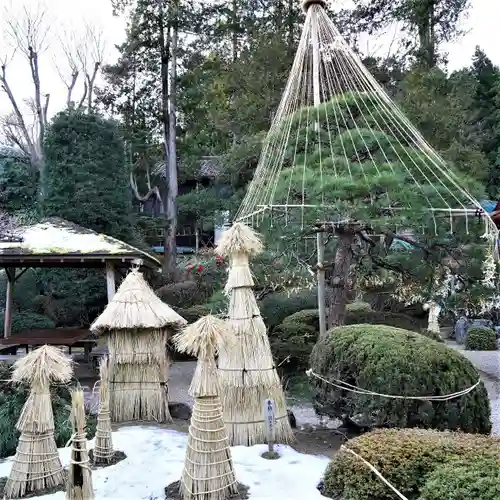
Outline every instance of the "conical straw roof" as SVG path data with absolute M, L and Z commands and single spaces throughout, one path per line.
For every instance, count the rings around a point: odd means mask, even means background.
M 97 333 L 112 330 L 149 329 L 162 329 L 169 326 L 183 327 L 188 322 L 160 299 L 145 280 L 140 272 L 134 270 L 129 273 L 104 311 L 94 322 L 90 328 L 92 332 Z
M 245 224 L 237 222 L 223 233 L 216 249 L 219 254 L 225 256 L 230 256 L 243 253 L 252 256 L 262 253 L 263 249 L 263 245 L 261 237 L 251 228 Z

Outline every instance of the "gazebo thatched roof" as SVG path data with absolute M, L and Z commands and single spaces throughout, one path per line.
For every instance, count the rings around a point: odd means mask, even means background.
M 5 214 L 0 213 L 0 266 L 7 267 L 103 267 L 107 261 L 117 266 L 128 267 L 132 261 L 141 260 L 144 266 L 154 270 L 160 268 L 161 264 L 156 258 L 141 250 L 105 234 L 101 234 L 68 221 L 58 218 L 49 218 L 42 222 L 28 226 L 18 226 L 12 218 Z
M 181 327 L 186 325 L 187 321 L 160 299 L 145 280 L 140 272 L 134 270 L 129 273 L 104 311 L 91 325 L 90 330 L 95 333 L 101 333 L 108 331 L 139 329 L 162 329 L 168 327 Z

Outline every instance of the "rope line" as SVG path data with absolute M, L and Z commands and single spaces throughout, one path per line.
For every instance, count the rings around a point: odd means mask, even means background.
M 351 449 L 343 445 L 342 444 L 341 450 L 348 452 L 354 456 L 363 463 L 382 481 L 402 500 L 410 500 L 405 496 L 399 491 L 386 479 L 384 477 L 374 466 L 358 454 Z
M 479 385 L 482 379 L 480 379 L 473 385 L 465 389 L 449 394 L 437 396 L 409 396 L 395 395 L 380 393 L 364 389 L 359 387 L 337 379 L 333 379 L 334 383 L 317 374 L 311 369 L 310 369 L 305 372 L 308 377 L 315 377 L 323 382 L 343 390 L 359 394 L 376 396 L 397 399 L 419 400 L 426 401 L 432 401 L 443 402 L 463 396 L 469 393 Z

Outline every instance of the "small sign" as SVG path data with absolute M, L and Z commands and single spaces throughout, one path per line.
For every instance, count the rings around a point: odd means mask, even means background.
M 270 399 L 265 400 L 264 412 L 267 434 L 267 439 L 269 447 L 269 451 L 271 452 L 273 451 L 274 437 L 275 421 L 276 423 L 275 414 L 275 405 L 274 401 Z

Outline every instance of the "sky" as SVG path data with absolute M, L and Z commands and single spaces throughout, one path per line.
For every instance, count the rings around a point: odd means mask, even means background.
M 41 3 L 46 6 L 46 22 L 50 29 L 47 35 L 47 49 L 40 58 L 42 91 L 51 95 L 49 114 L 53 115 L 64 106 L 66 99 L 65 87 L 60 78 L 58 68 L 63 74 L 68 75 L 63 54 L 60 48 L 59 39 L 65 38 L 65 33 L 72 32 L 82 35 L 87 23 L 101 29 L 106 45 L 105 62 L 110 63 L 116 60 L 117 52 L 114 46 L 121 43 L 124 38 L 125 20 L 112 16 L 111 2 L 106 0 L 33 0 L 0 0 L 0 27 L 3 27 L 6 20 L 5 9 L 17 12 L 24 6 L 31 8 Z M 482 48 L 495 64 L 500 65 L 500 46 L 498 42 L 498 19 L 500 19 L 500 2 L 491 0 L 472 0 L 472 8 L 462 27 L 468 32 L 462 39 L 444 48 L 449 54 L 449 69 L 453 70 L 469 65 L 476 45 Z M 7 76 L 11 87 L 21 106 L 23 100 L 32 95 L 32 86 L 28 65 L 20 53 L 14 54 L 5 31 L 0 28 L 0 58 L 8 57 Z M 367 41 L 367 50 L 378 55 L 386 52 L 394 34 L 390 33 L 377 39 Z M 10 112 L 11 108 L 6 95 L 0 91 L 0 117 Z M 81 94 L 82 87 L 76 86 L 75 99 Z M 339 0 L 341 4 L 350 0 Z

